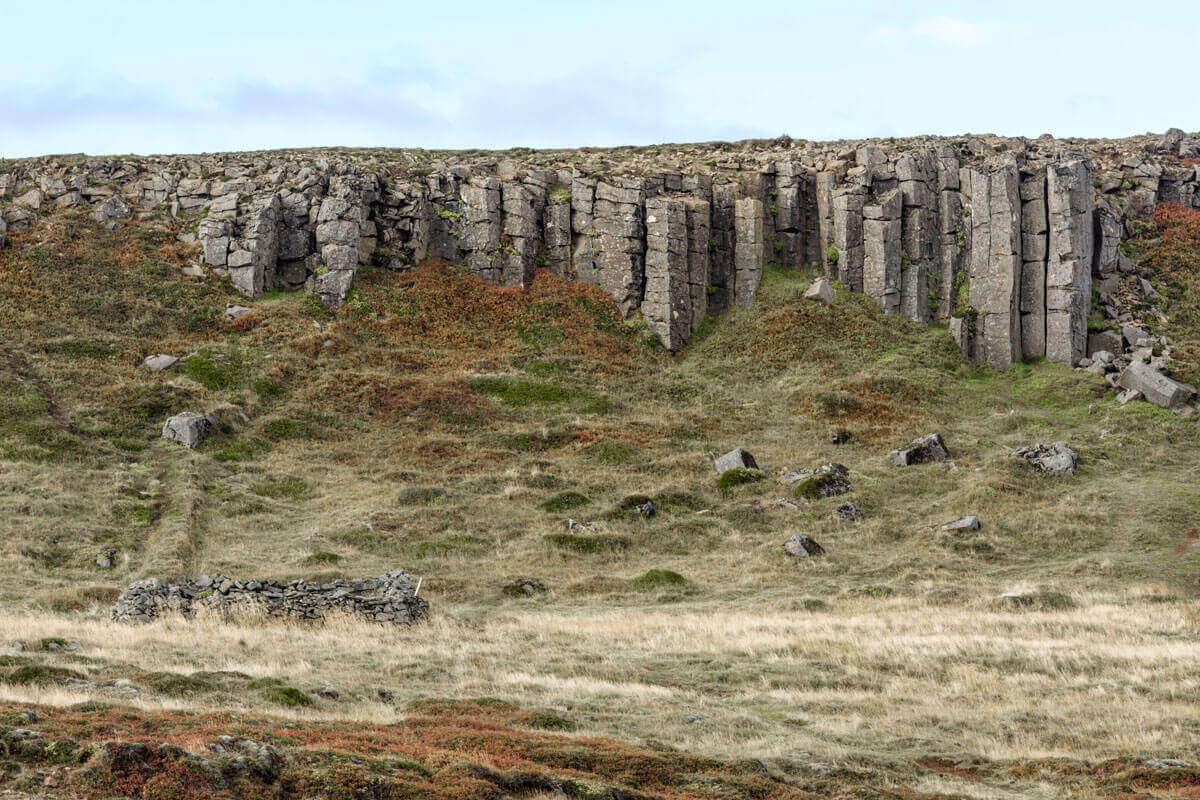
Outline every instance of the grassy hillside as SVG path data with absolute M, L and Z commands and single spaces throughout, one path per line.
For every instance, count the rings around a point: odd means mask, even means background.
M 870 299 L 840 291 L 831 308 L 801 298 L 811 276 L 769 271 L 756 308 L 708 320 L 685 352 L 671 357 L 598 291 L 542 273 L 528 292 L 491 287 L 452 265 L 424 264 L 404 274 L 365 272 L 346 308 L 334 315 L 304 294 L 270 295 L 248 303 L 255 313 L 231 325 L 222 318 L 226 302 L 245 302 L 219 281 L 183 277 L 190 256 L 166 225 L 144 223 L 113 233 L 58 215 L 0 249 L 0 592 L 2 641 L 35 643 L 2 667 L 0 699 L 59 707 L 102 701 L 151 713 L 222 710 L 348 725 L 396 723 L 421 699 L 491 697 L 564 720 L 565 736 L 603 736 L 720 759 L 758 759 L 783 782 L 823 766 L 847 772 L 846 789 L 880 780 L 900 792 L 981 796 L 1105 796 L 1097 781 L 1012 766 L 1039 758 L 1197 757 L 1200 565 L 1197 424 L 1142 402 L 1120 407 L 1101 378 L 1039 361 L 999 373 L 964 362 L 944 331 L 882 315 Z M 218 572 L 241 577 L 364 576 L 399 567 L 418 575 L 435 614 L 431 624 L 397 632 L 351 622 L 305 629 L 255 620 L 168 621 L 130 630 L 106 622 L 107 605 L 130 580 Z M 810 501 L 777 476 L 832 460 L 848 467 L 853 493 Z M 193 453 L 157 438 L 166 416 L 187 409 L 218 412 L 222 430 Z M 1010 454 L 1019 445 L 1064 440 L 1081 454 L 1074 478 L 1046 478 Z M 952 462 L 896 469 L 886 452 L 932 430 L 946 437 Z M 755 454 L 766 478 L 721 489 L 709 454 L 742 446 Z M 982 759 L 1004 774 L 1002 792 L 987 794 L 956 766 Z M 796 562 L 781 547 L 795 531 L 814 537 L 828 555 Z M 659 787 L 648 796 L 768 796 L 739 785 L 724 792 Z M 1194 297 L 1167 292 L 1164 310 L 1185 325 Z M 158 352 L 182 357 L 170 372 L 148 373 L 141 359 Z M 983 520 L 976 532 L 944 533 L 939 525 L 970 513 Z M 856 522 L 835 514 L 848 499 L 863 512 Z M 96 567 L 96 554 L 113 549 L 113 569 Z M 658 511 L 648 518 L 635 508 L 649 497 Z M 629 776 L 605 778 L 633 790 Z

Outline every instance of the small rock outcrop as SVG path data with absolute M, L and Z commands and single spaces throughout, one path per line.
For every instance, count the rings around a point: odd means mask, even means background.
M 1134 361 L 1120 374 L 1117 383 L 1126 390 L 1140 393 L 1148 401 L 1156 405 L 1172 410 L 1180 409 L 1191 400 L 1196 393 L 1195 388 L 1178 382 L 1164 375 L 1150 365 L 1139 361 Z
M 787 554 L 796 558 L 807 558 L 825 555 L 825 551 L 823 547 L 810 537 L 804 534 L 796 533 L 784 544 L 784 549 Z
M 277 581 L 235 581 L 221 575 L 205 576 L 171 585 L 154 578 L 133 583 L 122 592 L 111 611 L 111 618 L 118 622 L 146 622 L 172 612 L 189 618 L 202 608 L 224 613 L 239 609 L 259 611 L 271 617 L 314 620 L 322 619 L 331 613 L 346 613 L 387 624 L 410 624 L 428 617 L 428 603 L 416 595 L 412 576 L 402 571 L 392 571 L 371 580 L 337 580 L 327 583 L 296 580 L 285 584 Z
M 981 525 L 979 518 L 973 515 L 969 515 L 945 524 L 941 526 L 941 530 L 952 532 L 968 532 L 980 529 Z
M 179 360 L 177 357 L 164 354 L 158 354 L 145 357 L 143 364 L 148 371 L 155 372 L 159 372 L 167 370 L 174 366 Z
M 1070 476 L 1075 474 L 1078 463 L 1078 455 L 1062 441 L 1051 444 L 1038 444 L 1020 448 L 1014 454 L 1025 459 L 1039 471 L 1053 476 Z
M 169 418 L 164 425 L 162 432 L 162 438 L 181 444 L 189 448 L 194 448 L 211 435 L 216 426 L 215 418 L 209 414 L 202 414 L 195 412 L 185 412 Z
M 818 278 L 804 293 L 805 298 L 822 302 L 826 304 L 832 304 L 834 300 L 834 291 L 831 283 L 826 278 Z
M 890 451 L 889 459 L 894 466 L 905 466 L 946 460 L 949 456 L 949 452 L 940 434 L 936 433 L 930 433 L 915 440 L 903 449 Z

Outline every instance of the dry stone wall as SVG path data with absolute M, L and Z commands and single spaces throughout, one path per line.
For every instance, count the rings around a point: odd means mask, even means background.
M 56 157 L 0 162 L 0 241 L 49 209 L 80 208 L 111 229 L 132 219 L 167 214 L 182 222 L 181 239 L 198 245 L 202 265 L 251 297 L 273 289 L 307 289 L 335 308 L 345 302 L 359 268 L 369 265 L 399 271 L 432 258 L 464 265 L 486 281 L 508 287 L 527 287 L 539 268 L 603 288 L 625 316 L 640 315 L 666 348 L 679 350 L 707 315 L 753 306 L 765 268 L 820 268 L 850 291 L 867 293 L 884 312 L 950 326 L 950 335 L 970 357 L 1003 369 L 1018 359 L 1041 357 L 1073 365 L 1089 355 L 1087 323 L 1095 283 L 1103 301 L 1132 269 L 1119 247 L 1162 201 L 1200 208 L 1200 136 L 1175 131 L 1121 140 L 1037 140 L 980 136 L 818 143 L 788 140 L 577 151 L 435 152 L 412 150 L 324 150 L 133 158 Z

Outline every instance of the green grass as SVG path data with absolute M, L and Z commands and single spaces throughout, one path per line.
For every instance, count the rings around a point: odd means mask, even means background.
M 496 398 L 507 405 L 518 408 L 536 405 L 554 405 L 561 404 L 574 400 L 588 398 L 588 394 L 582 390 L 568 388 L 554 383 L 507 377 L 487 377 L 471 380 L 470 387 L 476 392 Z
M 597 554 L 626 551 L 632 544 L 630 537 L 601 534 L 582 535 L 567 533 L 547 534 L 543 539 L 556 549 L 583 554 Z
M 547 512 L 556 513 L 584 506 L 591 503 L 590 499 L 578 492 L 572 491 L 565 491 L 557 494 L 539 504 L 539 508 Z
M 725 471 L 718 476 L 717 487 L 723 491 L 728 491 L 745 484 L 759 482 L 767 478 L 766 473 L 761 470 L 748 468 L 734 468 Z
M 630 464 L 639 458 L 639 451 L 635 446 L 625 441 L 612 439 L 603 439 L 585 446 L 580 452 L 587 459 L 601 465 L 612 466 L 620 466 Z
M 227 355 L 221 355 L 207 349 L 185 359 L 180 368 L 180 372 L 211 390 L 227 390 L 241 385 L 244 380 L 245 368 L 238 357 L 231 357 Z
M 678 573 L 670 570 L 652 569 L 632 581 L 639 589 L 654 589 L 666 587 L 681 587 L 688 584 L 687 578 Z
M 281 476 L 266 479 L 255 484 L 250 488 L 255 494 L 277 500 L 300 500 L 308 498 L 311 494 L 311 488 L 306 480 L 292 476 Z

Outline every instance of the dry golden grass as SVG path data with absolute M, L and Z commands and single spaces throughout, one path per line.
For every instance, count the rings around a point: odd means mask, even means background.
M 759 310 L 731 312 L 707 328 L 687 352 L 670 358 L 612 315 L 595 293 L 549 280 L 528 294 L 494 290 L 433 264 L 404 278 L 374 273 L 349 309 L 332 318 L 297 295 L 260 298 L 253 323 L 232 329 L 218 319 L 228 288 L 182 281 L 152 236 L 139 254 L 100 233 L 75 256 L 67 291 L 88 299 L 73 313 L 45 282 L 56 256 L 30 239 L 0 254 L 0 277 L 21 290 L 0 303 L 6 334 L 0 384 L 0 646 L 55 636 L 79 642 L 75 650 L 8 655 L 86 672 L 85 683 L 4 683 L 0 698 L 61 706 L 95 698 L 144 708 L 265 710 L 290 718 L 391 722 L 416 698 L 491 696 L 569 716 L 579 730 L 732 757 L 838 761 L 976 755 L 994 759 L 1184 755 L 1200 746 L 1197 595 L 1200 441 L 1196 425 L 1143 403 L 1119 407 L 1097 377 L 1046 364 L 1020 365 L 1004 375 L 964 364 L 941 331 L 882 317 L 869 300 L 842 295 L 831 309 L 804 304 L 797 275 L 768 274 Z M 418 575 L 435 612 L 432 623 L 401 632 L 344 620 L 323 627 L 175 619 L 136 629 L 110 624 L 103 614 L 114 593 L 135 578 L 220 572 L 237 577 L 368 576 L 399 567 Z M 848 466 L 853 494 L 787 507 L 790 491 L 774 475 L 834 459 Z M 156 441 L 163 415 L 186 407 L 225 408 L 226 428 L 194 453 Z M 1045 479 L 1011 457 L 1011 449 L 1035 441 L 1069 440 L 1083 458 L 1074 479 Z M 708 453 L 746 446 L 772 477 L 720 492 Z M 933 429 L 946 436 L 954 462 L 895 470 L 885 452 Z M 342 696 L 291 709 L 264 699 L 265 678 L 310 691 L 331 683 Z M 817 538 L 829 555 L 797 564 L 780 547 L 797 530 Z M 139 358 L 162 349 L 192 357 L 170 374 L 147 376 Z M 502 587 L 520 575 L 543 581 L 550 593 L 525 600 L 505 596 Z M 954 535 L 937 526 L 968 513 L 982 517 L 982 531 Z M 624 507 L 638 493 L 655 498 L 660 512 L 646 520 Z M 972 795 L 954 775 L 938 775 L 924 790 Z M 481 339 L 472 313 L 499 319 L 502 341 Z M 1001 592 L 1028 592 L 1033 611 L 997 607 Z M 638 583 L 648 569 L 678 572 L 683 584 Z M 847 499 L 864 511 L 861 522 L 839 522 L 833 510 Z M 98 550 L 118 551 L 113 570 L 93 565 Z M 593 528 L 564 540 L 568 516 Z M 848 445 L 829 444 L 834 427 L 855 435 Z M 559 505 L 563 491 L 583 494 L 586 503 Z

